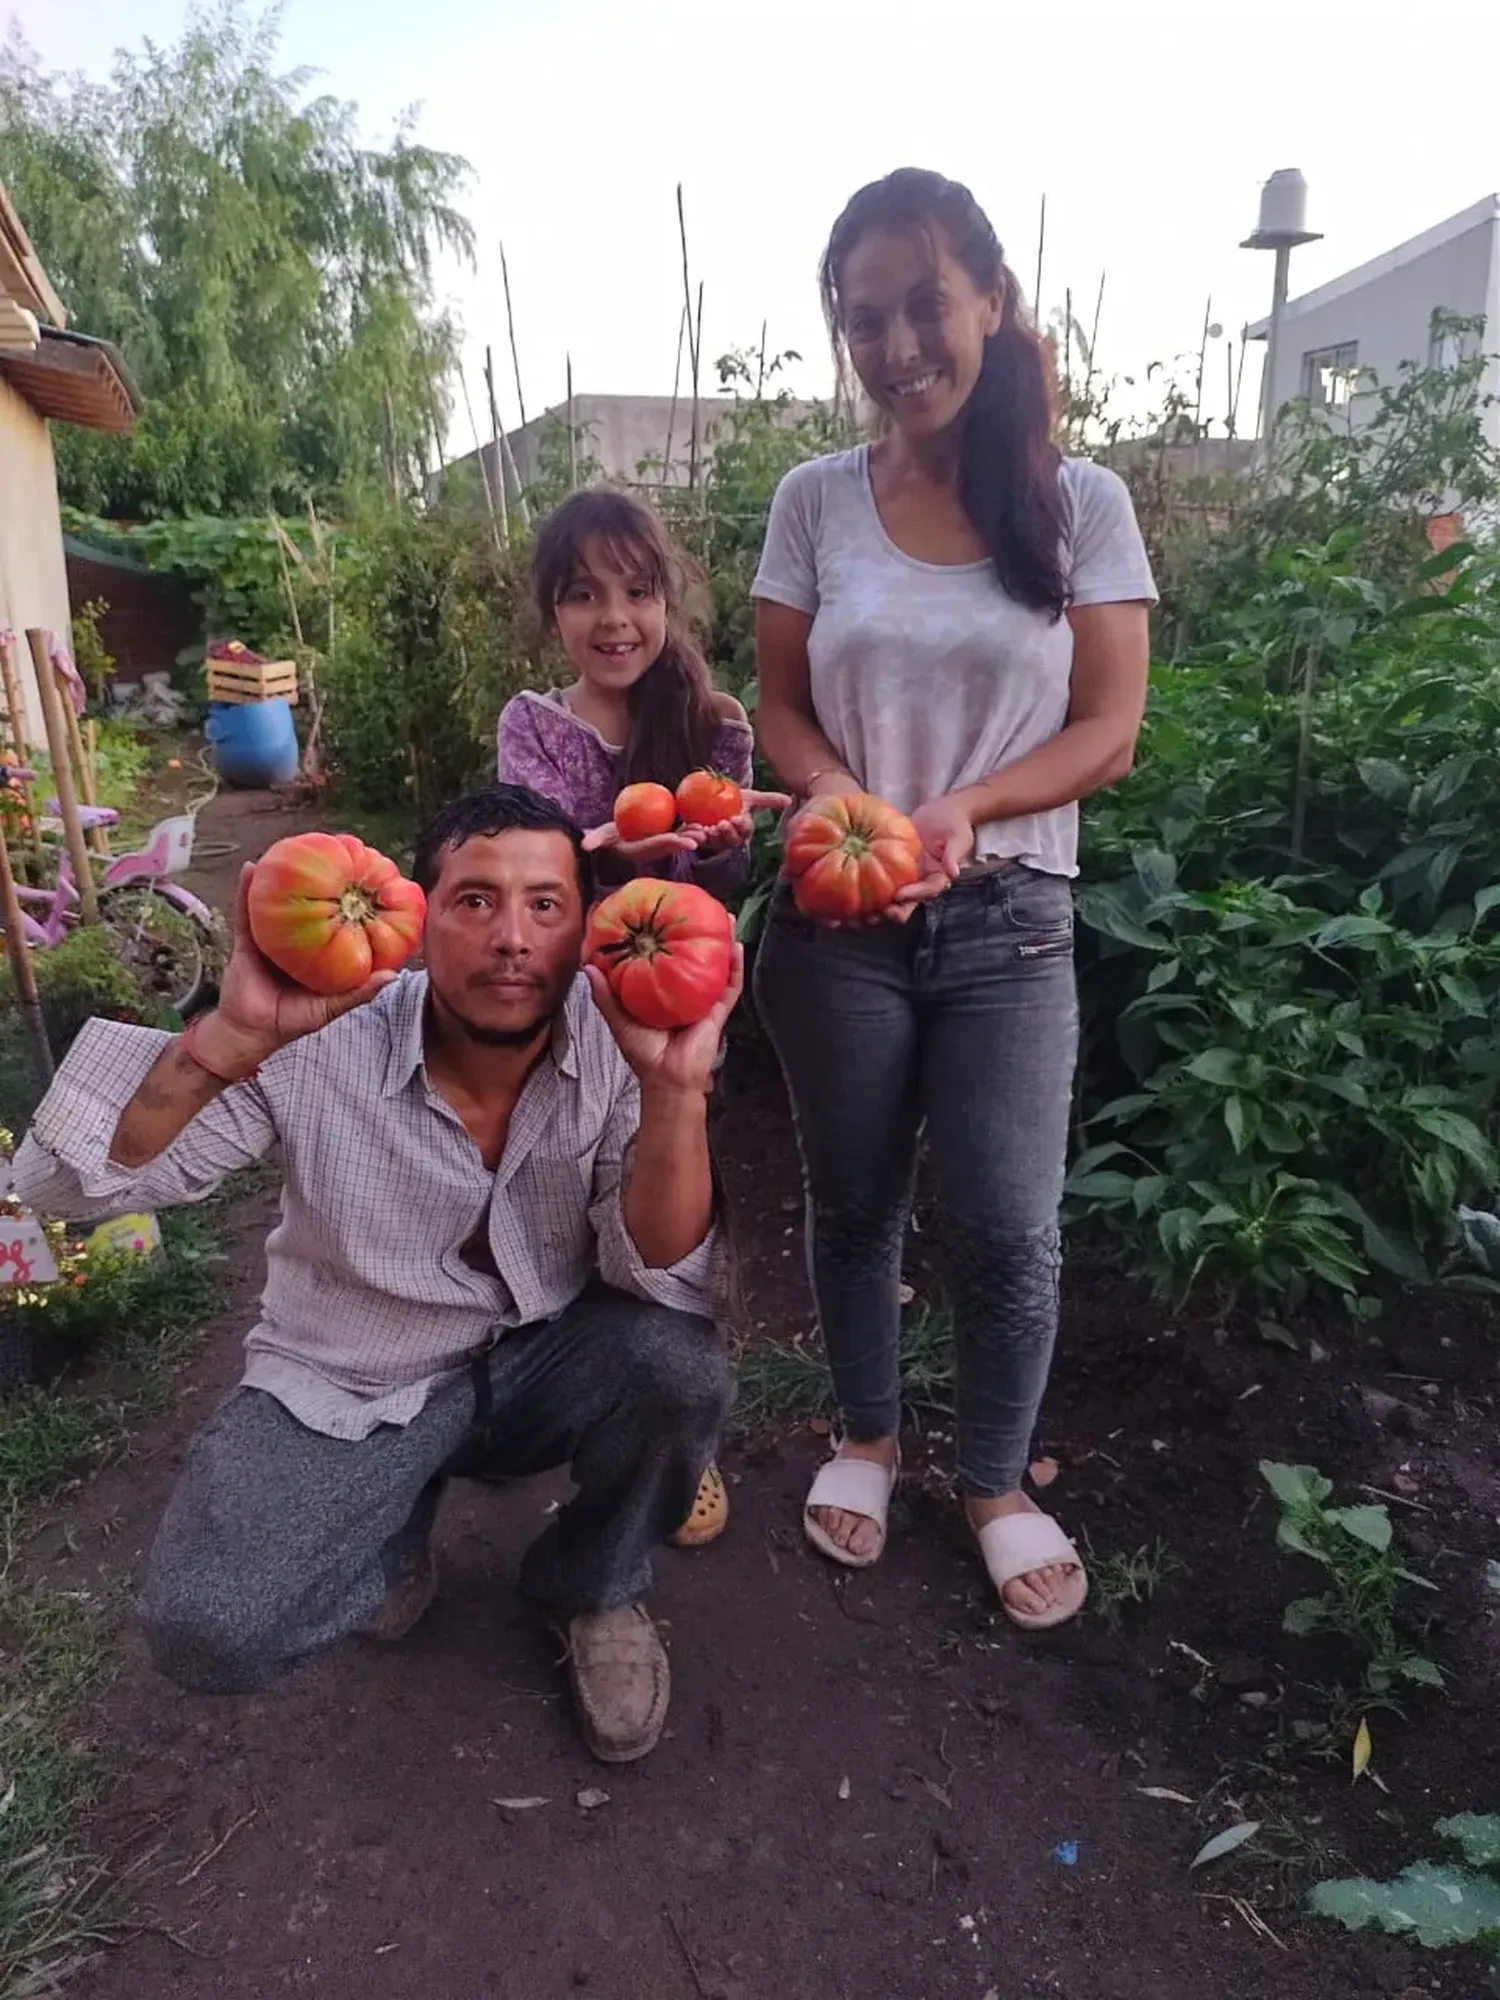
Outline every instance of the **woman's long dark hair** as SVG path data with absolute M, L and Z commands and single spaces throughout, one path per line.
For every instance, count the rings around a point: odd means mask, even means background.
M 959 488 L 962 504 L 991 557 L 999 583 L 1017 601 L 1060 617 L 1068 602 L 1063 546 L 1067 519 L 1059 480 L 1060 454 L 1053 440 L 1053 377 L 1045 348 L 1024 311 L 1019 283 L 1007 264 L 993 227 L 967 187 L 929 171 L 905 167 L 855 193 L 834 226 L 821 264 L 820 283 L 825 313 L 841 364 L 845 351 L 840 287 L 845 261 L 858 242 L 873 231 L 939 233 L 981 291 L 999 291 L 1004 306 L 1000 329 L 986 340 L 980 376 L 965 414 Z
M 710 672 L 694 636 L 686 601 L 698 575 L 651 508 L 636 496 L 604 485 L 575 491 L 546 518 L 537 531 L 532 553 L 531 582 L 537 612 L 547 630 L 555 629 L 555 608 L 584 566 L 585 544 L 595 540 L 620 572 L 641 578 L 662 600 L 666 609 L 666 642 L 660 655 L 628 691 L 629 729 L 618 767 L 621 785 L 649 779 L 674 788 L 689 771 L 703 766 L 710 757 L 716 726 Z

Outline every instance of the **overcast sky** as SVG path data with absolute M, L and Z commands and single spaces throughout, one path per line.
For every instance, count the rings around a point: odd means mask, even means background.
M 505 342 L 497 241 L 509 254 L 528 413 L 562 398 L 568 351 L 578 391 L 670 392 L 682 293 L 673 188 L 684 182 L 694 278 L 705 281 L 704 357 L 755 341 L 767 320 L 770 346 L 806 355 L 793 385 L 820 394 L 830 379 L 813 278 L 828 225 L 855 187 L 901 163 L 928 166 L 967 181 L 993 218 L 1029 296 L 1035 283 L 1040 199 L 1048 197 L 1043 306 L 1060 306 L 1067 286 L 1086 326 L 1107 273 L 1099 347 L 1104 371 L 1125 374 L 1197 349 L 1208 297 L 1228 339 L 1267 309 L 1272 260 L 1237 247 L 1254 222 L 1260 183 L 1277 167 L 1300 166 L 1311 187 L 1309 221 L 1326 239 L 1294 253 L 1291 289 L 1301 293 L 1500 188 L 1500 5 L 1465 7 L 1456 14 L 1379 4 L 1324 7 L 1270 0 L 1249 7 L 1087 0 L 1052 6 L 969 0 L 842 5 L 826 0 L 388 0 L 285 0 L 283 63 L 316 67 L 323 87 L 359 103 L 368 136 L 385 136 L 404 107 L 419 106 L 421 137 L 470 160 L 475 175 L 464 202 L 479 235 L 478 271 L 451 275 L 476 386 L 484 341 Z M 49 66 L 103 73 L 116 44 L 179 34 L 184 0 L 0 0 Z M 1221 419 L 1228 397 L 1223 339 L 1211 349 L 1204 412 Z M 1241 406 L 1242 429 L 1254 404 L 1254 353 Z M 514 393 L 504 370 L 503 416 L 514 422 Z

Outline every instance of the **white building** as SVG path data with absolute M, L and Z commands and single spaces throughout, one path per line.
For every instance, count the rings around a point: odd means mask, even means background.
M 1489 195 L 1468 209 L 1302 297 L 1289 300 L 1283 309 L 1272 407 L 1278 410 L 1295 400 L 1346 413 L 1354 423 L 1375 403 L 1369 384 L 1372 375 L 1383 386 L 1394 386 L 1402 361 L 1438 365 L 1454 362 L 1453 338 L 1433 329 L 1435 311 L 1486 322 L 1484 350 L 1492 355 L 1480 393 L 1500 398 L 1500 394 L 1500 195 Z M 1500 446 L 1499 402 L 1483 412 L 1490 442 Z M 1266 339 L 1268 320 L 1247 327 L 1247 338 Z

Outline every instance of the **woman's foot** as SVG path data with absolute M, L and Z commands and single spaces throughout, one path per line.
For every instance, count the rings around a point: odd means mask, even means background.
M 1003 1585 L 1000 1594 L 1006 1606 L 1024 1620 L 1048 1619 L 1076 1594 L 1081 1565 L 1059 1561 L 1024 1573 Z M 1029 1514 L 1047 1518 L 1025 1493 L 1019 1490 L 998 1498 L 967 1496 L 964 1506 L 970 1526 L 977 1533 L 992 1521 L 1010 1516 Z
M 835 1507 L 809 1506 L 806 1515 L 828 1536 L 829 1540 L 859 1563 L 874 1562 L 884 1549 L 885 1520 Z M 898 1445 L 895 1437 L 865 1442 L 843 1440 L 836 1449 L 833 1462 L 860 1461 L 878 1466 L 888 1473 L 893 1473 L 898 1463 Z

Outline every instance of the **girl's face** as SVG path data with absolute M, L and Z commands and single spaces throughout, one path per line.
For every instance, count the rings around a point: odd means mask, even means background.
M 839 272 L 839 296 L 843 328 L 853 366 L 871 401 L 906 435 L 919 438 L 945 431 L 957 421 L 978 383 L 986 341 L 1002 324 L 1002 303 L 999 291 L 982 292 L 940 233 L 872 231 L 857 241 Z
M 645 572 L 620 569 L 597 537 L 583 543 L 580 564 L 554 608 L 553 617 L 560 644 L 580 679 L 606 692 L 621 693 L 633 685 L 661 655 L 666 642 L 667 610 L 664 600 Z

